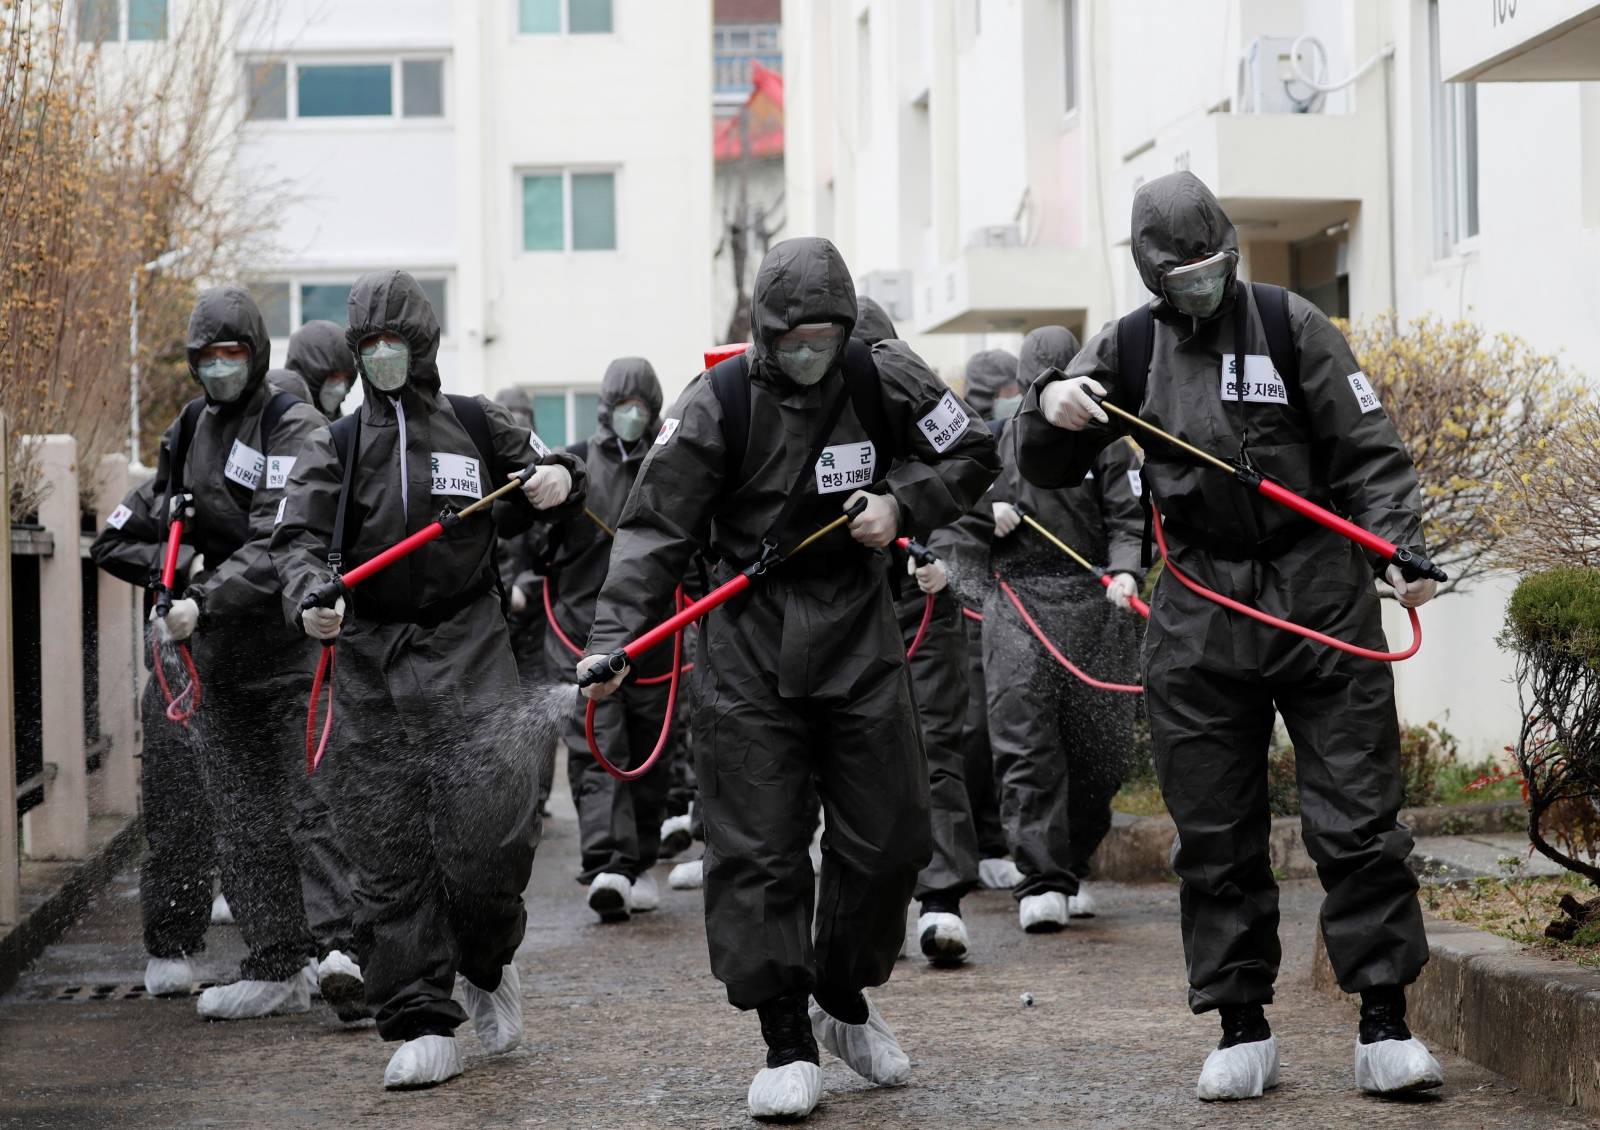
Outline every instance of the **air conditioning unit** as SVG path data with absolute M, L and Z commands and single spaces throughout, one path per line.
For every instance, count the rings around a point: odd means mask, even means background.
M 896 324 L 911 321 L 913 312 L 913 283 L 912 272 L 908 270 L 866 272 L 858 281 L 858 293 L 871 298 L 880 304 Z
M 966 242 L 967 248 L 1011 247 L 1021 246 L 1022 242 L 1020 225 L 1016 223 L 1007 223 L 982 226 L 970 232 Z
M 1316 112 L 1323 106 L 1324 96 L 1296 81 L 1291 53 L 1297 37 L 1262 36 L 1252 40 L 1240 60 L 1238 90 L 1235 102 L 1239 112 L 1257 114 L 1277 113 L 1286 114 Z M 1302 50 L 1302 66 L 1309 73 L 1315 73 L 1317 61 L 1314 51 L 1322 49 L 1320 44 L 1309 40 L 1306 46 L 1314 50 Z

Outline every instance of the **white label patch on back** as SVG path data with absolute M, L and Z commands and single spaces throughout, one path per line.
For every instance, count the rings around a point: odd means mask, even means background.
M 1358 371 L 1348 377 L 1348 381 L 1353 391 L 1361 411 L 1367 413 L 1379 409 L 1381 405 L 1375 392 L 1363 373 Z
M 478 499 L 482 497 L 480 473 L 481 462 L 479 458 L 440 452 L 433 452 L 431 458 L 432 493 L 436 495 L 447 495 Z
M 265 458 L 262 453 L 236 439 L 233 444 L 225 466 L 225 477 L 253 490 L 259 485 L 265 466 Z
M 296 462 L 296 457 L 280 456 L 272 456 L 267 459 L 267 489 L 280 489 L 286 486 L 288 478 Z
M 659 446 L 667 444 L 679 427 L 681 421 L 677 418 L 668 418 L 663 421 L 662 426 L 653 444 Z
M 970 425 L 970 418 L 963 409 L 953 392 L 946 392 L 931 412 L 919 421 L 919 426 L 924 436 L 937 451 L 942 453 L 952 446 L 966 431 Z
M 1289 403 L 1286 384 L 1276 370 L 1269 356 L 1249 354 L 1245 355 L 1245 384 L 1242 398 L 1245 403 L 1273 403 L 1285 405 Z M 1241 398 L 1235 375 L 1236 354 L 1225 354 L 1223 360 L 1219 397 L 1226 402 L 1236 402 Z
M 282 497 L 279 502 L 274 521 L 274 526 L 281 524 L 285 513 L 287 501 L 287 497 Z
M 133 511 L 125 505 L 119 504 L 106 519 L 106 525 L 110 528 L 121 530 L 129 519 L 133 515 Z
M 873 481 L 875 466 L 875 447 L 870 441 L 834 445 L 824 448 L 815 466 L 816 481 L 818 494 L 826 494 L 865 488 Z
M 551 449 L 536 432 L 530 432 L 530 448 L 542 459 L 546 457 L 551 453 Z
M 1140 470 L 1136 469 L 1131 469 L 1126 472 L 1127 476 L 1127 480 L 1133 495 L 1136 498 L 1142 498 L 1143 492 L 1142 476 Z

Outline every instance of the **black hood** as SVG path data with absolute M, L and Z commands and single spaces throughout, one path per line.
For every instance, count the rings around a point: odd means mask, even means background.
M 1044 326 L 1031 331 L 1022 342 L 1015 374 L 1020 387 L 1026 390 L 1041 373 L 1050 367 L 1064 371 L 1080 349 L 1080 342 L 1069 329 L 1061 326 Z
M 306 381 L 301 375 L 287 368 L 273 368 L 266 374 L 265 383 L 270 393 L 288 392 L 306 403 L 312 403 L 312 394 Z
M 870 346 L 884 341 L 897 339 L 898 335 L 890 317 L 881 305 L 871 298 L 857 295 L 858 319 L 851 335 Z
M 351 289 L 347 308 L 349 322 L 345 338 L 365 382 L 367 377 L 359 361 L 359 346 L 363 340 L 384 332 L 395 333 L 406 342 L 410 350 L 409 385 L 423 393 L 438 394 L 441 385 L 436 359 L 441 334 L 438 320 L 426 296 L 412 276 L 398 269 L 364 274 Z
M 612 409 L 623 401 L 633 399 L 642 400 L 650 411 L 651 417 L 646 429 L 646 436 L 653 436 L 659 425 L 659 417 L 664 398 L 662 388 L 651 363 L 643 357 L 622 357 L 614 360 L 608 365 L 603 378 L 598 403 L 598 425 L 595 438 L 600 441 L 608 440 L 614 435 L 611 425 Z
M 998 390 L 1017 381 L 1017 357 L 1004 349 L 992 349 L 978 352 L 971 357 L 966 365 L 964 400 L 985 420 L 992 419 L 995 396 Z
M 190 318 L 186 340 L 186 354 L 191 377 L 198 383 L 198 356 L 203 349 L 220 342 L 240 342 L 250 349 L 249 381 L 245 392 L 233 403 L 242 404 L 265 379 L 270 367 L 270 341 L 262 315 L 246 289 L 235 284 L 206 289 L 199 297 Z
M 777 338 L 798 325 L 830 322 L 842 326 L 846 337 L 853 331 L 857 318 L 857 304 L 854 284 L 841 254 L 830 241 L 817 237 L 800 237 L 779 242 L 765 255 L 755 279 L 751 305 L 752 343 L 750 358 L 752 378 L 795 388 L 772 361 L 771 356 Z
M 523 388 L 514 385 L 500 390 L 494 397 L 495 402 L 506 408 L 521 423 L 531 428 L 533 419 L 533 403 L 528 393 Z
M 312 320 L 292 334 L 288 346 L 285 367 L 301 375 L 310 389 L 314 404 L 330 375 L 341 372 L 354 375 L 356 369 L 352 349 L 346 340 L 344 328 L 328 320 Z
M 1134 195 L 1131 213 L 1131 251 L 1141 278 L 1147 289 L 1165 304 L 1160 283 L 1168 271 L 1180 265 L 1224 251 L 1239 252 L 1236 231 L 1216 197 L 1198 177 L 1187 171 L 1164 175 L 1142 185 Z

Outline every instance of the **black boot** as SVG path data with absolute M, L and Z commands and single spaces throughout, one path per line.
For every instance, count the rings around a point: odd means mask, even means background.
M 1222 1005 L 1219 1009 L 1223 1033 L 1218 1049 L 1231 1047 L 1238 1044 L 1258 1042 L 1270 1038 L 1271 1031 L 1262 1006 L 1258 1004 L 1245 1005 Z
M 767 1046 L 767 1067 L 774 1068 L 802 1060 L 815 1064 L 820 1064 L 818 1047 L 812 1032 L 808 1011 L 807 995 L 802 992 L 782 995 L 756 1006 L 762 1033 Z
M 1407 1006 L 1403 987 L 1383 986 L 1361 991 L 1361 1015 L 1358 1038 L 1361 1044 L 1369 1044 L 1385 1040 L 1409 1040 L 1413 1036 L 1405 1020 Z

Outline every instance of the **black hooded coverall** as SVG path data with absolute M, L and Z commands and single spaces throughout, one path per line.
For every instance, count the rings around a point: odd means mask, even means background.
M 1126 775 L 1138 702 L 1135 695 L 1091 688 L 1062 668 L 1037 641 L 1008 598 L 994 585 L 986 598 L 982 628 L 989 725 L 1002 823 L 1010 852 L 1024 878 L 1012 890 L 1016 899 L 1052 891 L 1072 896 L 1089 873 L 1089 860 L 1111 826 L 1111 802 Z M 965 521 L 986 521 L 990 537 L 990 571 L 1009 583 L 1048 637 L 1079 667 L 1105 682 L 1132 683 L 1136 675 L 1137 616 L 1111 605 L 1098 581 L 1024 522 L 1006 538 L 993 537 L 993 513 Z M 1141 574 L 1142 527 L 1135 452 L 1126 441 L 1110 445 L 1097 456 L 1091 473 L 1073 487 L 1049 491 L 1022 480 L 1017 471 L 1016 428 L 1007 426 L 999 443 L 1003 471 L 988 497 L 1012 503 L 1090 560 L 1115 573 Z M 1022 343 L 1017 375 L 1022 388 L 1045 369 L 1065 367 L 1079 350 L 1076 338 L 1061 326 L 1034 329 Z
M 536 513 L 519 490 L 495 510 L 495 521 L 473 517 L 351 590 L 336 649 L 334 732 L 322 767 L 355 870 L 356 931 L 367 992 L 383 1039 L 450 1034 L 466 1015 L 451 998 L 457 971 L 482 990 L 494 990 L 525 933 L 523 899 L 541 826 L 535 795 L 538 760 L 553 755 L 554 735 L 542 718 L 522 717 L 518 681 L 494 574 L 496 523 L 533 522 Z M 433 521 L 444 504 L 470 504 L 530 462 L 561 463 L 573 473 L 573 495 L 552 517 L 581 506 L 584 472 L 575 459 L 551 452 L 498 406 L 483 398 L 494 458 L 486 467 L 472 436 L 442 393 L 435 359 L 441 330 L 424 294 L 409 274 L 395 271 L 364 275 L 349 295 L 349 345 L 385 331 L 400 335 L 410 348 L 409 382 L 394 397 L 366 385 L 343 560 L 351 568 Z M 330 577 L 326 560 L 344 471 L 327 427 L 312 434 L 294 468 L 287 506 L 271 543 L 283 589 L 280 618 L 298 625 L 302 597 Z
M 580 824 L 580 882 L 587 883 L 605 871 L 633 880 L 653 866 L 659 855 L 661 821 L 672 776 L 673 750 L 667 750 L 649 774 L 626 784 L 610 777 L 589 754 L 585 730 L 586 701 L 575 693 L 575 704 L 564 733 L 569 781 Z M 606 369 L 599 394 L 598 425 L 583 451 L 588 473 L 588 507 L 607 527 L 616 528 L 640 469 L 659 429 L 663 392 L 652 365 L 642 357 L 614 359 Z M 582 513 L 550 529 L 554 619 L 568 638 L 580 647 L 588 637 L 612 553 L 612 538 L 587 514 Z M 645 686 L 632 683 L 596 705 L 595 734 L 602 752 L 617 766 L 625 769 L 644 762 L 659 737 L 670 689 L 666 682 Z M 626 400 L 641 400 L 652 413 L 645 435 L 627 446 L 612 431 L 612 410 Z M 578 658 L 551 630 L 546 638 L 546 662 L 552 670 L 570 671 Z M 665 647 L 643 658 L 635 670 L 640 677 L 670 673 L 671 647 Z M 670 593 L 649 614 L 656 621 L 673 614 Z M 681 730 L 675 725 L 669 740 L 676 743 Z
M 307 388 L 309 402 L 329 419 L 339 419 L 343 410 L 337 409 L 330 415 L 324 412 L 320 400 L 321 393 L 328 380 L 337 373 L 353 382 L 356 367 L 352 351 L 345 339 L 345 328 L 328 320 L 313 320 L 304 324 L 290 336 L 284 367 L 300 376 Z
M 139 863 L 139 892 L 145 950 L 153 957 L 173 959 L 203 953 L 212 902 L 212 877 L 216 867 L 215 826 L 200 764 L 186 728 L 169 720 L 158 682 L 148 677 L 141 697 L 140 806 L 148 849 Z M 143 590 L 159 572 L 163 552 L 160 513 L 153 476 L 134 489 L 112 513 L 90 549 L 97 567 Z M 183 544 L 179 554 L 176 587 L 184 587 L 193 559 L 193 547 Z M 147 671 L 151 663 L 150 633 L 156 629 L 147 625 L 143 653 Z M 154 599 L 147 593 L 144 608 L 147 614 Z
M 1229 612 L 1163 576 L 1155 592 L 1143 659 L 1153 750 L 1164 798 L 1179 828 L 1174 866 L 1180 878 L 1183 933 L 1193 1009 L 1270 1002 L 1279 963 L 1277 888 L 1270 869 L 1265 761 L 1276 708 L 1294 743 L 1304 841 L 1327 893 L 1321 917 L 1328 955 L 1344 991 L 1409 984 L 1429 955 L 1413 875 L 1406 864 L 1413 838 L 1397 820 L 1402 791 L 1392 670 L 1387 665 L 1353 657 Z M 1300 367 L 1294 387 L 1273 375 L 1265 333 L 1249 289 L 1233 291 L 1215 316 L 1198 324 L 1157 299 L 1152 361 L 1142 402 L 1132 402 L 1120 378 L 1115 326 L 1095 336 L 1066 371 L 1098 380 L 1120 406 L 1204 449 L 1232 458 L 1248 429 L 1247 455 L 1263 473 L 1405 548 L 1422 549 L 1419 488 L 1413 464 L 1340 333 L 1314 305 L 1291 294 L 1288 315 Z M 1151 443 L 1143 474 L 1163 518 L 1174 564 L 1217 592 L 1357 645 L 1385 646 L 1371 563 L 1352 542 L 1300 519 L 1222 474 Z M 1210 191 L 1192 174 L 1178 173 L 1146 183 L 1134 197 L 1132 248 L 1141 277 L 1153 294 L 1170 268 L 1238 245 L 1233 227 Z M 1071 432 L 1053 427 L 1039 410 L 1040 389 L 1063 374 L 1047 371 L 1034 385 L 1019 416 L 1021 473 L 1044 488 L 1074 483 L 1119 431 L 1114 423 Z M 1222 382 L 1222 360 L 1233 363 L 1235 306 L 1246 301 L 1247 400 Z
M 270 343 L 263 320 L 245 289 L 228 285 L 203 292 L 190 319 L 186 346 L 192 375 L 202 350 L 219 342 L 239 342 L 250 349 L 249 386 L 236 402 L 208 405 L 196 420 L 178 489 L 193 496 L 194 516 L 185 524 L 184 539 L 203 555 L 207 569 L 181 594 L 198 603 L 201 615 L 190 645 L 204 691 L 189 732 L 213 803 L 224 889 L 249 951 L 240 968 L 245 979 L 281 981 L 298 974 L 313 951 L 351 950 L 348 865 L 321 798 L 303 775 L 303 707 L 315 658 L 315 645 L 282 621 L 278 581 L 267 551 L 273 525 L 304 442 L 323 420 L 310 404 L 295 403 L 280 416 L 267 443 L 262 441 L 262 415 L 275 393 L 267 384 Z M 164 500 L 178 420 L 163 435 L 154 497 Z
M 933 855 L 928 865 L 919 873 L 915 895 L 920 900 L 937 899 L 946 904 L 956 903 L 978 883 L 978 847 L 965 780 L 963 733 L 968 707 L 966 635 L 959 603 L 948 586 L 933 596 L 933 607 L 920 643 L 916 640 L 927 610 L 928 599 L 906 572 L 907 555 L 897 549 L 888 555 L 891 588 L 899 594 L 894 604 L 908 658 L 913 691 L 929 769 Z M 852 335 L 871 346 L 898 336 L 885 310 L 870 298 L 858 296 L 859 316 Z M 933 532 L 928 547 L 939 555 L 947 527 Z
M 703 623 L 696 669 L 695 760 L 704 808 L 706 915 L 712 970 L 741 1009 L 818 986 L 841 996 L 887 981 L 904 939 L 905 914 L 918 871 L 930 858 L 928 773 L 883 559 L 839 529 L 754 584 L 740 607 L 719 607 Z M 840 254 L 827 240 L 801 237 L 775 245 L 759 269 L 753 294 L 749 442 L 742 467 L 728 468 L 724 413 L 709 379 L 695 379 L 665 420 L 623 515 L 587 651 L 611 652 L 649 627 L 702 542 L 719 558 L 716 581 L 758 558 L 761 541 L 792 491 L 801 492 L 792 527 L 779 535 L 785 548 L 839 515 L 851 490 L 805 462 L 825 413 L 845 386 L 836 366 L 816 386 L 800 387 L 783 376 L 773 357 L 775 340 L 795 325 L 833 321 L 847 334 L 857 318 L 855 287 Z M 872 452 L 873 470 L 899 505 L 899 532 L 920 537 L 966 511 L 997 471 L 991 436 L 937 377 L 897 341 L 872 349 L 884 413 L 902 452 Z M 820 889 L 815 887 L 807 848 L 811 823 L 807 785 L 814 777 L 826 816 Z M 827 442 L 858 458 L 870 441 L 852 406 L 847 403 Z M 936 449 L 921 426 L 948 420 Z

